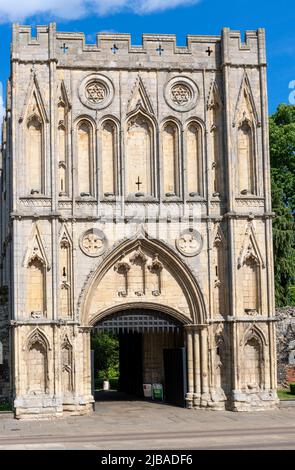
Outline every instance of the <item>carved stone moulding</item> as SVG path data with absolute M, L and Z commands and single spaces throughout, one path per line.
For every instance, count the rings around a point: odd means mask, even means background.
M 19 204 L 20 206 L 31 207 L 51 207 L 51 199 L 47 198 L 20 198 L 19 200 Z
M 168 105 L 173 109 L 177 111 L 184 112 L 188 111 L 194 108 L 197 102 L 199 95 L 199 91 L 197 86 L 195 82 L 189 78 L 184 76 L 177 76 L 168 81 L 164 89 L 164 97 Z
M 236 198 L 236 203 L 237 207 L 245 207 L 250 208 L 248 207 L 263 208 L 264 206 L 264 199 L 252 198 Z
M 72 207 L 72 202 L 70 201 L 59 201 L 58 204 L 58 208 L 61 209 L 71 209 Z
M 110 79 L 103 75 L 94 73 L 85 77 L 80 83 L 79 87 L 78 92 L 79 97 L 82 103 L 89 108 L 97 110 L 106 108 L 112 102 L 114 95 L 114 88 L 113 84 Z
M 175 241 L 176 247 L 182 255 L 190 257 L 198 255 L 201 251 L 203 246 L 203 239 L 200 233 L 196 230 L 189 228 L 183 231 Z
M 97 205 L 97 201 L 95 200 L 87 200 L 83 201 L 79 200 L 76 199 L 76 206 L 82 208 L 86 206 L 95 207 Z
M 107 248 L 107 240 L 105 234 L 101 230 L 95 229 L 90 229 L 83 233 L 80 238 L 79 243 L 81 249 L 86 255 L 91 257 L 95 257 L 99 256 L 103 254 Z

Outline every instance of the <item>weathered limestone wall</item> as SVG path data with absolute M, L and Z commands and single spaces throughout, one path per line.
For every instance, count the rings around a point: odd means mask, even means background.
M 61 416 L 64 411 L 83 412 L 91 408 L 89 339 L 91 327 L 106 315 L 133 308 L 164 311 L 182 321 L 186 337 L 188 364 L 188 407 L 224 408 L 224 403 L 233 410 L 276 407 L 276 393 L 271 211 L 269 165 L 265 43 L 264 30 L 247 31 L 243 42 L 240 32 L 223 29 L 220 36 L 188 36 L 186 46 L 177 46 L 174 35 L 144 35 L 141 47 L 132 45 L 130 36 L 125 34 L 98 34 L 96 44 L 88 45 L 83 34 L 57 32 L 55 24 L 38 27 L 34 37 L 30 27 L 14 25 L 11 52 L 11 72 L 2 153 L 3 173 L 1 235 L 2 253 L 10 253 L 2 263 L 1 285 L 11 285 L 11 311 L 14 366 L 12 375 L 17 417 Z
M 277 321 L 276 325 L 277 335 L 277 362 L 278 384 L 280 386 L 286 387 L 291 382 L 295 382 L 295 307 L 285 307 L 283 308 L 277 309 L 276 313 Z
M 0 306 L 0 402 L 5 401 L 11 397 L 10 381 L 10 338 L 9 331 L 8 314 L 8 310 L 7 306 Z
M 41 321 L 33 325 L 27 322 L 20 324 L 13 324 L 13 338 L 18 357 L 14 372 L 15 378 L 15 396 L 16 418 L 36 418 L 61 417 L 65 411 L 72 414 L 82 414 L 88 412 L 92 409 L 91 383 L 90 376 L 90 334 L 89 330 L 78 328 L 76 324 L 67 325 L 60 321 L 51 324 Z
M 182 347 L 181 334 L 180 336 L 176 333 L 174 334 L 170 332 L 151 332 L 143 334 L 143 372 L 144 382 L 149 384 L 158 383 L 165 385 L 163 353 L 163 349 L 168 348 Z

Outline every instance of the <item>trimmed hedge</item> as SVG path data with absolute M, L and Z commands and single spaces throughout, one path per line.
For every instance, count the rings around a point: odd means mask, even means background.
M 12 404 L 8 401 L 4 401 L 0 403 L 0 412 L 5 411 L 12 411 Z
M 117 390 L 118 386 L 118 378 L 111 378 L 109 379 L 110 385 L 110 390 Z M 95 379 L 95 389 L 98 390 L 102 389 L 103 387 L 103 379 L 99 378 Z

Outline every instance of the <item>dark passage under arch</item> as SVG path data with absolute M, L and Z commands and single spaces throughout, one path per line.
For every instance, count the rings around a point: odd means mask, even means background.
M 118 339 L 119 357 L 119 368 L 118 391 L 123 392 L 129 396 L 144 398 L 144 385 L 153 386 L 160 384 L 163 388 L 163 400 L 176 405 L 184 406 L 187 387 L 186 358 L 185 339 L 183 325 L 180 321 L 165 313 L 146 309 L 130 309 L 109 315 L 96 324 L 93 329 L 94 333 L 108 333 Z M 100 399 L 103 394 L 96 393 L 96 399 Z

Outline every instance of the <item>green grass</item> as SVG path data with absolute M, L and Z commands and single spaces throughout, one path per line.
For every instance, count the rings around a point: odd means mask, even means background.
M 295 400 L 295 394 L 292 394 L 289 389 L 279 389 L 277 392 L 280 400 Z
M 0 403 L 0 412 L 5 411 L 12 411 L 12 407 L 10 403 L 8 402 L 4 403 Z

